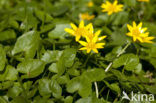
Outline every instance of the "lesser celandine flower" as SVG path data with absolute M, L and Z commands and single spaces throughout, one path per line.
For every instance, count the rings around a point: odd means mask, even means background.
M 80 15 L 80 19 L 83 20 L 90 20 L 94 19 L 95 15 L 90 15 L 87 13 L 83 13 L 81 14 Z
M 107 12 L 109 16 L 110 15 L 113 13 L 116 13 L 122 11 L 123 9 L 123 5 L 117 3 L 119 2 L 116 0 L 112 3 L 108 1 L 107 0 L 105 4 L 104 2 L 101 6 L 101 8 L 103 8 L 102 12 Z
M 139 0 L 137 1 L 144 2 L 149 2 L 149 0 Z
M 154 39 L 154 37 L 149 37 L 149 32 L 146 32 L 147 28 L 142 28 L 142 23 L 143 22 L 139 23 L 139 25 L 136 25 L 136 23 L 134 21 L 132 26 L 128 24 L 127 25 L 129 32 L 128 31 L 127 35 L 133 37 L 133 40 L 134 42 L 138 40 L 139 41 L 142 43 L 152 43 L 152 41 L 150 41 Z
M 88 37 L 91 41 L 94 37 L 95 39 L 96 37 L 97 41 L 100 41 L 106 38 L 106 36 L 103 36 L 99 37 L 99 36 L 101 32 L 101 30 L 99 30 L 94 33 L 94 29 L 92 28 L 90 28 L 89 31 L 89 33 L 84 36 Z
M 93 28 L 91 28 L 89 32 L 89 33 L 90 34 L 85 36 L 86 40 L 86 42 L 82 41 L 79 41 L 80 44 L 84 46 L 85 47 L 80 48 L 80 50 L 87 50 L 87 54 L 88 53 L 92 50 L 96 53 L 98 53 L 98 50 L 97 49 L 105 48 L 103 46 L 106 44 L 104 43 L 97 43 L 100 41 L 106 38 L 106 36 L 103 36 L 99 37 L 99 36 L 101 32 L 101 30 L 96 31 L 98 32 L 93 33 Z
M 89 7 L 93 7 L 94 3 L 91 1 L 89 2 L 88 2 L 87 6 Z
M 105 43 L 97 43 L 97 39 L 95 35 L 92 39 L 88 39 L 90 38 L 86 37 L 86 42 L 84 41 L 79 41 L 80 44 L 84 46 L 85 47 L 83 47 L 78 50 L 87 50 L 87 53 L 90 53 L 92 49 L 95 53 L 98 53 L 98 49 L 104 48 L 103 45 L 104 47 Z
M 89 32 L 89 29 L 92 28 L 92 24 L 91 23 L 86 26 L 84 25 L 84 21 L 81 21 L 78 27 L 74 24 L 72 23 L 70 24 L 73 29 L 67 28 L 65 28 L 65 31 L 74 36 L 75 36 L 76 41 L 80 41 L 79 40 L 83 35 L 85 38 L 85 34 L 86 36 Z

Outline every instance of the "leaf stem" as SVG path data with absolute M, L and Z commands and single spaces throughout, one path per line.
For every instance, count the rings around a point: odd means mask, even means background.
M 122 51 L 118 53 L 116 57 L 118 58 L 121 54 L 122 55 L 129 46 L 131 43 L 132 42 L 128 42 L 126 46 L 121 50 Z M 106 73 L 110 68 L 112 66 L 113 62 L 110 62 L 106 69 L 105 70 Z
M 96 92 L 96 96 L 98 99 L 99 95 L 98 89 L 97 82 L 94 82 Z

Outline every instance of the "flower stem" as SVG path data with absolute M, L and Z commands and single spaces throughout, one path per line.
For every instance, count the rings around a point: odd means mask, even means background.
M 120 55 L 124 53 L 127 48 L 128 48 L 131 43 L 132 42 L 128 42 L 126 46 L 121 50 L 122 51 L 118 53 L 116 57 L 118 58 Z M 110 62 L 106 69 L 105 70 L 106 73 L 110 68 L 112 66 L 113 62 Z
M 86 60 L 85 61 L 82 67 L 85 67 L 91 55 L 91 53 L 89 53 Z
M 96 92 L 96 96 L 98 99 L 99 95 L 98 89 L 97 82 L 94 82 Z

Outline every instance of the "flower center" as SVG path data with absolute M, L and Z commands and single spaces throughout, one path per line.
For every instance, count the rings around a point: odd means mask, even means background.
M 132 31 L 133 35 L 138 36 L 140 36 L 141 32 L 137 27 L 136 29 L 135 29 Z
M 95 47 L 95 43 L 91 42 L 89 44 L 88 42 L 87 48 L 94 49 Z
M 84 36 L 87 32 L 87 30 L 83 28 L 77 28 L 76 32 L 74 33 L 77 35 Z
M 113 11 L 113 13 L 116 9 L 116 6 L 112 5 L 109 7 L 109 11 Z

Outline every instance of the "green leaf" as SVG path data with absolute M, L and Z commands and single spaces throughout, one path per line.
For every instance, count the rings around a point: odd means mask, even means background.
M 70 35 L 68 33 L 63 30 L 66 28 L 70 28 L 70 25 L 68 24 L 57 24 L 54 30 L 53 30 L 48 33 L 48 37 L 54 39 L 63 39 L 67 36 L 65 35 Z
M 56 63 L 52 63 L 48 69 L 50 72 L 59 73 L 57 66 L 57 64 Z
M 64 101 L 64 103 L 73 103 L 73 97 L 71 96 L 67 96 Z
M 125 34 L 120 32 L 121 31 L 116 31 L 114 32 L 113 32 L 111 36 L 111 37 L 113 41 L 109 44 L 116 45 L 122 45 L 126 43 L 126 35 Z
M 14 82 L 12 81 L 4 81 L 6 82 L 2 82 L 0 85 L 0 90 L 4 90 L 9 88 L 13 86 Z
M 76 49 L 72 48 L 67 48 L 69 49 L 65 49 L 63 53 L 63 56 L 65 67 L 71 67 L 73 65 L 75 57 L 76 57 Z
M 64 76 L 60 76 L 56 79 L 59 84 L 64 84 L 68 83 L 68 82 L 70 79 L 68 75 L 62 75 Z
M 85 78 L 83 75 L 81 78 L 81 85 L 78 92 L 81 97 L 88 97 L 92 92 L 92 88 L 91 87 L 92 85 L 88 78 Z
M 91 93 L 91 84 L 90 80 L 87 80 L 89 79 L 83 76 L 79 76 L 81 77 L 76 77 L 69 81 L 67 85 L 67 91 L 70 93 L 75 93 L 73 92 L 78 91 L 79 95 L 83 97 L 86 97 L 90 95 Z
M 107 86 L 112 90 L 119 94 L 121 93 L 121 91 L 118 83 L 114 83 L 110 84 L 108 82 L 104 81 Z
M 64 3 L 57 3 L 51 8 L 51 12 L 53 16 L 59 16 L 63 14 L 69 9 L 67 5 Z
M 111 19 L 113 19 L 113 23 L 111 24 L 116 25 L 121 25 L 125 24 L 125 21 L 126 23 L 129 19 L 129 14 L 128 13 L 123 11 L 124 12 L 120 12 L 117 14 L 112 16 L 115 16 Z
M 0 44 L 0 62 L 1 60 L 0 65 L 0 71 L 3 71 L 7 60 L 6 59 L 6 54 L 4 50 Z
M 45 23 L 50 22 L 52 22 L 53 18 L 47 13 L 43 12 L 45 11 L 35 10 L 35 13 L 38 18 L 43 22 L 44 20 Z
M 14 98 L 20 95 L 21 92 L 23 91 L 22 88 L 21 88 L 19 83 L 14 83 L 14 86 L 13 87 L 8 89 L 8 96 L 12 98 Z
M 145 85 L 145 87 L 147 90 L 149 92 L 153 94 L 156 94 L 156 87 L 155 89 L 156 85 L 148 86 L 150 85 Z
M 88 78 L 91 82 L 100 81 L 104 79 L 106 75 L 104 69 L 98 69 L 94 68 L 89 70 L 88 70 L 83 73 L 82 75 Z
M 52 92 L 50 88 L 50 84 L 51 80 L 47 79 L 40 79 L 39 82 L 39 91 L 40 95 L 46 97 L 50 97 Z
M 124 81 L 128 81 L 127 80 L 126 76 L 119 71 L 114 69 L 111 70 L 111 71 L 113 74 L 114 75 L 120 80 Z
M 124 0 L 125 4 L 129 6 L 134 7 L 136 4 L 136 0 Z
M 5 73 L 4 71 L 4 78 L 2 79 L 7 80 L 17 80 L 18 71 L 13 67 L 9 65 L 6 67 Z
M 156 59 L 152 58 L 154 59 L 150 59 L 150 63 L 155 67 L 156 70 Z
M 51 72 L 58 73 L 60 75 L 62 75 L 65 71 L 66 67 L 71 67 L 73 65 L 75 57 L 76 57 L 76 49 L 72 48 L 68 48 L 66 49 L 65 49 L 57 62 L 52 64 L 53 65 L 50 65 L 49 69 Z
M 15 34 L 14 30 L 8 30 L 6 31 L 0 32 L 0 41 L 2 41 L 14 39 L 16 38 L 16 34 Z
M 13 56 L 14 55 L 18 53 L 23 52 L 25 53 L 25 56 L 29 58 L 29 57 L 32 58 L 34 57 L 39 45 L 40 38 L 38 33 L 34 31 L 30 31 L 24 34 L 18 38 L 14 48 L 12 51 Z
M 70 93 L 75 93 L 73 92 L 78 91 L 81 85 L 81 77 L 76 77 L 74 78 L 68 82 L 67 87 L 67 91 Z
M 27 103 L 27 99 L 26 101 L 25 97 L 21 96 L 19 96 L 17 97 L 10 102 L 13 103 Z
M 0 99 L 1 103 L 8 103 L 8 102 L 5 98 L 0 96 Z
M 97 98 L 92 96 L 93 97 L 90 97 L 82 98 L 76 101 L 76 103 L 106 103 L 101 100 Z
M 101 14 L 103 15 L 97 15 L 99 16 L 95 19 L 94 24 L 96 26 L 104 26 L 102 25 L 108 22 L 108 20 L 109 16 L 107 15 Z
M 54 62 L 58 61 L 63 52 L 61 51 L 56 51 L 58 50 L 54 51 L 46 51 L 42 57 L 41 60 L 42 60 L 47 63 Z
M 127 70 L 131 71 L 135 69 L 138 65 L 139 63 L 139 59 L 136 55 L 132 54 L 125 54 L 123 55 L 118 58 L 114 60 L 113 65 L 114 68 L 117 68 L 124 65 L 124 68 Z
M 62 94 L 62 89 L 60 85 L 58 84 L 56 80 L 51 80 L 50 87 L 51 90 L 54 97 L 56 98 L 60 98 Z
M 36 77 L 41 74 L 44 70 L 45 64 L 43 61 L 36 59 L 27 59 L 25 60 L 17 66 L 17 70 L 21 73 L 25 74 L 21 76 L 23 77 L 21 78 L 32 78 Z

